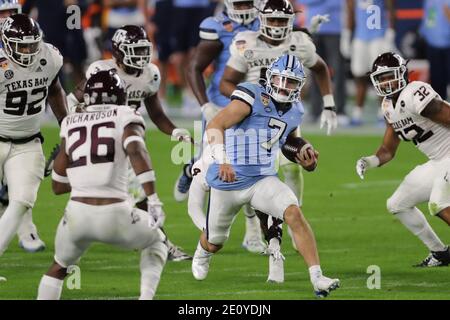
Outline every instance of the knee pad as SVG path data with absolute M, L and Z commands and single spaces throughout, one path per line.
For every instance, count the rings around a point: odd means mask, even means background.
M 386 205 L 387 209 L 391 214 L 395 214 L 402 211 L 402 209 L 400 206 L 400 204 L 397 198 L 393 196 L 392 196 L 387 200 Z

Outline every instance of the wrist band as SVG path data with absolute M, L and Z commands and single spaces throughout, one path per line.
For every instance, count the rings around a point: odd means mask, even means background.
M 325 109 L 330 107 L 334 108 L 335 106 L 334 98 L 332 94 L 328 94 L 324 96 L 323 97 L 324 110 Z
M 140 184 L 142 185 L 142 184 L 150 182 L 154 182 L 156 179 L 154 170 L 151 170 L 144 172 L 138 175 L 137 174 L 137 178 Z
M 69 180 L 67 176 L 63 176 L 58 174 L 53 170 L 52 171 L 52 180 L 56 181 L 56 182 L 68 184 L 69 182 Z
M 214 144 L 209 146 L 211 146 L 211 156 L 220 164 L 230 164 L 231 162 L 228 158 L 226 152 L 225 145 L 223 144 Z
M 126 149 L 129 143 L 134 142 L 140 142 L 144 144 L 145 146 L 145 142 L 144 140 L 141 136 L 133 135 L 126 138 L 123 143 L 123 148 Z

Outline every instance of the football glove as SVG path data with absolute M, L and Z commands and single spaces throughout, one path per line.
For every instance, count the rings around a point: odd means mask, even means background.
M 147 200 L 148 212 L 150 216 L 149 219 L 149 226 L 151 229 L 155 229 L 160 228 L 163 226 L 165 219 L 165 214 L 162 208 L 163 203 L 160 201 L 156 193 L 153 194 L 147 197 Z
M 320 29 L 322 23 L 331 21 L 330 20 L 329 18 L 329 14 L 321 15 L 318 14 L 318 15 L 313 16 L 311 19 L 310 27 L 309 29 L 311 33 L 317 33 Z
M 192 142 L 192 139 L 190 133 L 187 129 L 181 128 L 175 128 L 172 132 L 171 136 L 173 140 L 179 141 L 190 142 L 188 143 Z
M 208 102 L 201 106 L 201 111 L 206 121 L 206 122 L 210 122 L 217 114 L 220 110 L 220 108 L 215 104 L 211 102 Z
M 51 153 L 47 161 L 46 161 L 44 173 L 44 177 L 47 177 L 51 175 L 53 169 L 54 161 L 60 150 L 60 145 L 58 144 L 56 144 Z
M 378 157 L 374 155 L 367 157 L 363 157 L 358 160 L 356 166 L 356 171 L 360 178 L 364 180 L 364 176 L 367 169 L 378 167 L 380 163 L 380 161 Z
M 337 129 L 338 124 L 337 115 L 334 109 L 336 108 L 325 107 L 321 114 L 320 125 L 320 129 L 322 129 L 325 125 L 326 123 L 327 127 L 327 135 L 331 135 L 332 131 Z

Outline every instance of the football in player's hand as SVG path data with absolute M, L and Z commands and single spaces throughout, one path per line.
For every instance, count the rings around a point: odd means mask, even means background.
M 316 168 L 318 160 L 318 153 L 312 146 L 309 142 L 304 139 L 300 137 L 291 137 L 290 135 L 280 149 L 285 157 L 292 162 L 300 164 L 304 169 L 308 171 L 312 171 Z

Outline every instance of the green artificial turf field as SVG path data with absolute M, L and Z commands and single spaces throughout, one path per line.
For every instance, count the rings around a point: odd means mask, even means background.
M 424 258 L 428 253 L 425 247 L 385 210 L 386 199 L 390 196 L 405 175 L 416 165 L 426 160 L 412 145 L 402 144 L 395 160 L 385 167 L 367 172 L 365 181 L 361 181 L 355 172 L 355 162 L 360 156 L 372 154 L 380 142 L 381 136 L 339 135 L 329 137 L 311 134 L 306 136 L 320 152 L 319 168 L 313 173 L 305 173 L 304 212 L 315 233 L 325 275 L 341 278 L 341 288 L 333 293 L 328 299 L 450 299 L 450 268 L 418 269 L 410 267 Z M 241 246 L 244 227 L 244 220 L 242 214 L 236 220 L 229 240 L 222 251 L 213 258 L 208 278 L 200 283 L 191 276 L 191 261 L 167 262 L 155 299 L 314 299 L 308 273 L 303 261 L 292 248 L 290 239 L 286 232 L 282 246 L 285 256 L 285 282 L 281 284 L 267 284 L 268 258 L 246 252 Z M 22 252 L 15 239 L 0 260 L 0 275 L 7 278 L 7 282 L 0 282 L 0 299 L 35 299 L 40 278 L 52 261 L 55 231 L 68 197 L 52 195 L 48 177 L 41 186 L 34 212 L 34 220 L 38 227 L 41 238 L 47 243 L 47 249 L 43 252 L 33 254 Z M 139 254 L 96 243 L 81 260 L 81 289 L 69 290 L 65 285 L 62 299 L 136 299 L 139 294 Z M 181 167 L 173 165 L 170 159 L 170 151 L 174 143 L 167 137 L 153 130 L 148 135 L 149 148 L 157 175 L 157 190 L 167 216 L 165 227 L 170 239 L 192 255 L 197 244 L 199 233 L 187 214 L 185 203 L 175 203 L 172 194 L 173 186 Z M 369 290 L 366 285 L 368 276 L 367 268 L 372 265 L 379 266 L 381 271 L 381 289 Z M 450 236 L 447 226 L 437 218 L 430 217 L 423 204 L 421 208 L 444 242 L 450 243 Z M 46 139 L 45 150 L 47 156 L 57 141 L 57 128 L 47 128 L 44 133 Z

